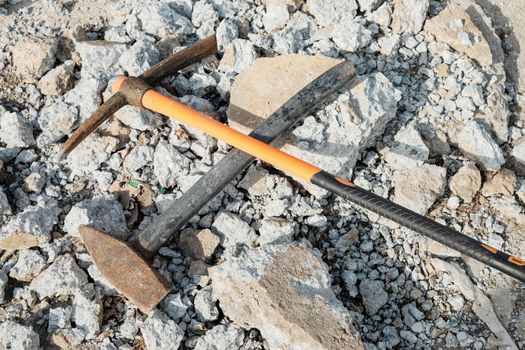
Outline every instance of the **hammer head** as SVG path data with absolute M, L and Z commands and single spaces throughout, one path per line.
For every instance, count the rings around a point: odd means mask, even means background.
M 127 298 L 143 312 L 147 313 L 153 309 L 170 291 L 170 284 L 141 256 L 128 244 L 106 233 L 94 229 L 88 226 L 82 225 L 79 229 L 82 239 L 95 264 L 107 281 L 112 284 L 117 291 Z

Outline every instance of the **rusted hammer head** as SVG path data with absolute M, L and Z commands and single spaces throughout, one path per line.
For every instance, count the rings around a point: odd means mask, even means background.
M 86 247 L 95 264 L 108 282 L 120 293 L 124 295 L 143 312 L 147 313 L 155 307 L 170 291 L 170 284 L 152 268 L 148 262 L 141 256 L 128 244 L 106 233 L 94 229 L 88 226 L 83 225 L 79 227 L 79 231 Z

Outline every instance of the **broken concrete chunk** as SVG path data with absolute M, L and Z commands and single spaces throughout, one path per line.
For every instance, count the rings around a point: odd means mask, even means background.
M 25 36 L 15 44 L 12 50 L 12 54 L 13 64 L 16 68 L 18 73 L 23 77 L 26 82 L 35 82 L 49 70 L 52 68 L 55 61 L 55 55 L 57 51 L 57 43 L 55 40 L 38 38 L 29 36 Z
M 79 329 L 83 333 L 84 339 L 93 339 L 100 331 L 100 325 L 102 320 L 103 312 L 102 305 L 96 296 L 91 296 L 85 291 L 77 291 L 75 294 L 72 305 L 72 310 L 71 319 L 75 324 L 75 328 Z
M 0 249 L 19 249 L 33 247 L 48 242 L 51 238 L 51 232 L 54 226 L 57 222 L 60 211 L 58 204 L 55 200 L 49 199 L 46 204 L 40 203 L 36 205 L 27 207 L 24 211 L 11 218 L 0 230 Z
M 357 0 L 359 5 L 360 10 L 363 12 L 367 12 L 374 11 L 380 6 L 381 6 L 384 1 L 385 0 Z
M 146 70 L 160 60 L 160 54 L 155 46 L 153 41 L 147 40 L 143 40 L 135 43 L 121 55 L 118 62 L 121 67 L 126 71 L 129 76 L 139 76 Z
M 39 81 L 37 86 L 41 93 L 47 96 L 57 96 L 61 95 L 74 86 L 74 63 L 72 60 L 68 60 L 61 65 L 57 67 L 52 69 L 43 76 Z
M 249 225 L 236 215 L 232 213 L 224 211 L 222 211 L 216 216 L 211 228 L 220 238 L 221 244 L 225 249 L 225 251 L 228 255 L 237 252 L 238 249 L 242 249 L 242 246 L 247 247 L 254 247 L 257 240 L 257 236 L 254 230 Z
M 25 249 L 20 250 L 18 258 L 16 263 L 10 271 L 9 276 L 20 281 L 29 282 L 43 270 L 47 265 L 46 260 L 37 250 Z
M 423 140 L 419 132 L 412 123 L 409 126 L 401 128 L 395 135 L 393 145 L 385 155 L 385 160 L 393 167 L 397 169 L 410 168 L 422 164 L 428 159 L 430 151 Z
M 364 349 L 359 337 L 352 327 L 350 314 L 333 293 L 327 266 L 308 248 L 295 244 L 269 244 L 255 249 L 247 250 L 239 256 L 209 269 L 213 291 L 225 315 L 236 323 L 247 328 L 257 328 L 268 343 L 270 349 Z
M 234 21 L 230 19 L 224 19 L 218 26 L 216 31 L 217 43 L 219 49 L 224 50 L 232 41 L 238 37 L 238 28 Z
M 225 324 L 220 324 L 207 331 L 203 336 L 199 337 L 195 345 L 194 350 L 240 350 L 244 343 L 245 333 L 243 329 L 232 323 Z
M 354 21 L 345 20 L 336 24 L 332 32 L 331 37 L 335 44 L 342 50 L 350 52 L 354 52 L 369 45 L 372 39 L 372 32 L 366 28 L 362 22 L 354 20 Z
M 208 229 L 196 231 L 189 229 L 190 230 L 185 230 L 181 233 L 178 241 L 184 255 L 192 257 L 196 259 L 206 260 L 210 258 L 219 244 L 220 242 L 220 238 Z
M 358 8 L 356 0 L 307 0 L 306 4 L 308 10 L 314 17 L 319 25 L 324 27 L 345 21 L 350 21 L 355 17 Z
M 8 281 L 8 277 L 7 273 L 2 270 L 0 270 L 0 304 L 6 303 L 5 302 L 5 288 L 7 285 Z
M 83 225 L 87 225 L 93 228 L 112 235 L 124 241 L 129 235 L 126 224 L 125 217 L 121 204 L 111 195 L 105 196 L 97 196 L 92 199 L 87 199 L 73 206 L 64 219 L 64 223 L 63 230 L 73 236 L 80 237 L 79 226 Z
M 74 258 L 70 255 L 62 255 L 55 260 L 51 266 L 50 266 L 33 279 L 30 285 L 30 289 L 35 291 L 40 299 L 57 295 L 71 295 L 83 287 L 87 282 L 87 275 L 76 263 Z
M 0 348 L 9 349 L 40 349 L 40 341 L 39 336 L 32 328 L 28 326 L 24 326 L 20 324 L 10 320 L 7 320 L 0 322 Z
M 175 321 L 177 321 L 183 317 L 186 313 L 188 306 L 183 301 L 180 294 L 178 293 L 176 294 L 170 294 L 166 296 L 163 300 L 160 305 L 161 309 Z
M 442 196 L 446 187 L 446 169 L 435 165 L 424 164 L 413 168 L 395 170 L 392 179 L 395 187 L 393 199 L 394 202 L 410 209 L 420 214 L 425 214 L 438 198 Z
M 0 224 L 4 223 L 3 222 L 2 216 L 4 215 L 8 215 L 12 213 L 12 210 L 7 198 L 7 197 L 2 187 L 0 187 Z
M 100 79 L 94 78 L 90 75 L 86 73 L 87 77 L 83 74 L 81 79 L 76 83 L 75 87 L 67 92 L 64 96 L 64 102 L 76 107 L 78 109 L 81 120 L 88 118 L 98 107 L 102 101 L 101 96 L 102 91 L 106 85 L 105 81 Z
M 505 162 L 504 156 L 499 146 L 494 140 L 486 128 L 475 121 L 468 121 L 462 128 L 458 136 L 458 147 L 466 156 L 470 157 L 487 170 L 494 171 L 498 171 Z
M 106 81 L 113 77 L 125 73 L 118 63 L 120 58 L 129 46 L 126 44 L 97 40 L 95 41 L 88 41 L 76 42 L 75 47 L 76 51 L 80 54 L 82 61 L 82 65 L 81 74 L 83 75 L 83 79 L 90 77 Z
M 279 242 L 280 243 L 293 241 L 292 240 L 296 223 L 282 218 L 266 218 L 261 221 L 261 225 L 259 229 L 259 241 L 260 245 Z
M 525 165 L 525 138 L 521 138 L 518 142 L 514 147 L 512 150 L 512 155 L 516 161 L 523 165 Z
M 265 28 L 267 32 L 271 32 L 280 29 L 286 25 L 290 17 L 288 10 L 288 6 L 280 0 L 266 0 L 266 12 L 262 19 Z
M 134 172 L 142 168 L 150 163 L 153 159 L 154 151 L 152 147 L 145 145 L 141 145 L 134 147 L 131 151 L 126 157 L 123 164 L 126 170 L 130 172 Z
M 116 118 L 126 125 L 134 129 L 142 131 L 151 130 L 157 127 L 162 123 L 163 119 L 161 116 L 154 113 L 146 109 L 127 105 L 114 114 Z
M 393 31 L 399 34 L 405 33 L 414 34 L 419 33 L 422 28 L 426 18 L 430 2 L 430 0 L 396 0 L 394 7 L 392 25 Z
M 0 141 L 6 144 L 6 147 L 11 148 L 19 147 L 23 148 L 31 146 L 35 144 L 32 127 L 28 120 L 18 113 L 11 112 L 9 113 L 0 113 Z
M 239 182 L 238 187 L 247 190 L 250 195 L 260 196 L 268 194 L 268 189 L 266 185 L 266 176 L 269 174 L 268 171 L 262 168 L 258 169 L 256 165 L 251 165 L 243 179 Z
M 161 186 L 168 188 L 175 186 L 177 181 L 180 176 L 185 175 L 189 173 L 190 163 L 189 159 L 185 156 L 178 152 L 176 148 L 165 141 L 161 140 L 157 145 L 153 157 L 153 170 L 155 175 Z
M 149 34 L 161 38 L 171 35 L 179 35 L 190 34 L 195 32 L 195 28 L 189 19 L 180 14 L 168 3 L 149 0 L 141 6 L 136 7 L 135 12 L 136 16 L 140 22 L 143 30 Z
M 144 342 L 148 350 L 162 350 L 177 349 L 184 336 L 184 331 L 172 320 L 162 312 L 158 310 L 154 310 L 148 317 L 142 326 L 140 327 Z
M 364 279 L 359 286 L 359 291 L 363 299 L 363 303 L 367 312 L 370 316 L 374 315 L 387 303 L 388 299 L 388 294 L 384 289 L 384 285 L 381 281 L 368 279 Z
M 194 305 L 195 311 L 199 320 L 203 322 L 208 322 L 217 320 L 219 316 L 219 311 L 216 305 L 217 300 L 212 293 L 212 289 L 210 285 L 198 291 L 194 299 Z
M 39 148 L 41 148 L 49 144 L 57 142 L 63 137 L 69 134 L 72 130 L 78 118 L 78 112 L 77 108 L 64 102 L 59 102 L 42 108 L 39 114 L 38 122 L 43 132 L 37 137 L 37 144 Z
M 49 309 L 48 327 L 47 329 L 48 333 L 52 333 L 60 329 L 64 329 L 71 328 L 71 317 L 72 309 L 70 305 L 66 307 L 58 307 Z
M 91 174 L 99 168 L 102 163 L 108 160 L 112 152 L 115 150 L 118 143 L 118 139 L 110 136 L 100 136 L 96 133 L 93 133 L 88 137 L 68 155 L 67 160 L 72 171 L 72 176 L 76 175 L 81 176 Z
M 459 170 L 451 179 L 449 185 L 452 193 L 462 198 L 466 203 L 470 203 L 476 194 L 479 190 L 481 186 L 481 174 L 477 167 L 473 164 L 468 164 L 459 169 Z
M 516 189 L 516 176 L 512 170 L 508 169 L 502 169 L 492 177 L 489 181 L 485 182 L 481 191 L 485 197 L 496 195 L 509 196 L 513 195 Z
M 231 44 L 225 49 L 223 57 L 220 62 L 219 69 L 225 71 L 233 71 L 238 73 L 246 69 L 250 64 L 258 56 L 253 45 L 250 41 L 243 39 L 234 39 Z
M 503 62 L 504 55 L 500 40 L 491 25 L 491 21 L 485 14 L 482 9 L 475 1 L 469 0 L 453 0 L 448 3 L 443 10 L 439 12 L 436 16 L 428 20 L 425 25 L 425 30 L 435 36 L 438 41 L 446 43 L 456 51 L 465 53 L 466 55 L 475 60 L 482 66 Z M 465 33 L 470 39 L 466 42 L 461 39 L 461 33 Z

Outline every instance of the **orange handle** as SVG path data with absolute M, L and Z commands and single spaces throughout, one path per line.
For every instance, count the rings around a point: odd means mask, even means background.
M 149 90 L 142 96 L 142 103 L 143 107 L 177 120 L 185 124 L 193 127 L 227 143 L 251 155 L 264 161 L 288 174 L 305 181 L 309 182 L 312 176 L 322 170 L 321 169 L 253 138 L 227 126 L 170 98 L 159 93 L 154 90 Z

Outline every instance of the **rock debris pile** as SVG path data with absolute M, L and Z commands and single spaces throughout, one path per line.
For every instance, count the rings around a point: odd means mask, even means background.
M 0 3 L 0 349 L 60 348 L 65 349 L 331 349 L 517 349 L 525 347 L 525 306 L 522 287 L 514 280 L 452 250 L 307 184 L 300 183 L 257 161 L 187 223 L 179 235 L 152 258 L 154 268 L 172 284 L 169 295 L 148 315 L 120 296 L 98 271 L 80 238 L 77 226 L 86 224 L 124 239 L 150 224 L 226 154 L 230 147 L 197 131 L 136 107 L 124 107 L 61 162 L 55 158 L 67 136 L 109 96 L 112 79 L 120 74 L 137 75 L 166 56 L 216 32 L 220 52 L 163 81 L 160 88 L 186 104 L 246 132 L 257 125 L 314 77 L 343 59 L 355 64 L 359 82 L 341 92 L 291 130 L 281 144 L 282 149 L 400 204 L 522 258 L 525 251 L 525 87 L 508 71 L 509 61 L 520 50 L 511 44 L 515 29 L 497 22 L 488 1 L 462 0 L 201 0 L 149 1 L 119 0 L 22 2 L 9 0 Z

